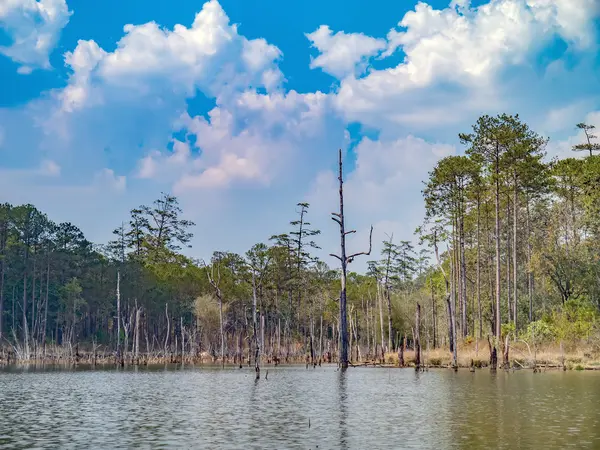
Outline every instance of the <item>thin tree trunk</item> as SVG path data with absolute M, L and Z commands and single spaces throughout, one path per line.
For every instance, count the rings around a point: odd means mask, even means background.
M 500 310 L 501 300 L 501 271 L 500 248 L 500 205 L 499 154 L 499 145 L 497 143 L 495 163 L 495 217 L 495 241 L 496 263 L 496 294 L 495 324 L 496 340 L 494 344 L 494 350 L 501 339 L 501 314 Z
M 506 270 L 507 292 L 507 323 L 512 322 L 512 297 L 511 280 L 512 276 L 511 271 L 511 229 L 510 225 L 511 221 L 510 206 L 510 197 L 507 193 L 506 218 Z
M 420 315 L 421 311 L 421 307 L 419 303 L 417 303 L 415 323 L 415 341 L 414 345 L 415 349 L 415 367 L 417 371 L 420 369 L 421 363 L 421 353 L 420 330 L 421 319 Z
M 333 213 L 332 219 L 338 223 L 340 230 L 340 247 L 341 251 L 340 255 L 332 255 L 340 261 L 341 265 L 341 277 L 340 306 L 340 342 L 339 363 L 342 370 L 347 369 L 349 363 L 348 358 L 348 335 L 347 312 L 346 285 L 346 279 L 347 265 L 356 257 L 360 255 L 369 255 L 371 251 L 372 241 L 372 226 L 369 239 L 369 248 L 368 252 L 361 252 L 348 256 L 346 254 L 346 235 L 352 231 L 346 232 L 345 228 L 344 205 L 342 152 L 340 148 L 339 153 L 339 194 L 340 206 L 339 213 Z
M 168 303 L 166 303 L 165 306 L 166 325 L 167 325 L 166 333 L 165 337 L 164 348 L 165 357 L 167 357 L 169 347 L 170 329 L 170 321 L 168 313 Z
M 459 212 L 460 214 L 459 222 L 460 258 L 460 274 L 461 292 L 462 332 L 463 337 L 468 336 L 467 315 L 467 294 L 466 271 L 465 244 L 464 219 L 464 214 L 461 207 Z
M 480 204 L 479 193 L 477 199 L 477 224 L 476 239 L 477 241 L 476 245 L 477 249 L 476 264 L 476 290 L 478 310 L 479 331 L 478 335 L 477 340 L 482 340 L 482 318 L 481 295 L 481 264 L 480 241 Z
M 527 270 L 528 292 L 529 314 L 528 316 L 530 324 L 534 320 L 533 315 L 533 273 L 531 267 L 531 258 L 532 250 L 531 239 L 530 216 L 529 198 L 527 198 L 526 203 L 526 217 L 527 239 Z
M 384 357 L 384 338 L 383 317 L 383 307 L 382 302 L 380 284 L 381 283 L 377 282 L 377 294 L 379 306 L 380 320 L 381 343 L 381 355 L 383 359 Z
M 257 303 L 257 296 L 256 277 L 254 269 L 252 272 L 252 280 L 253 302 L 253 341 L 254 345 L 255 377 L 256 380 L 260 379 L 260 346 L 258 338 L 258 334 Z
M 512 242 L 513 246 L 513 313 L 513 320 L 515 332 L 515 340 L 517 335 L 518 317 L 517 318 L 518 310 L 518 301 L 517 297 L 518 291 L 517 278 L 518 274 L 517 259 L 517 231 L 518 200 L 517 179 L 515 174 L 514 181 L 513 206 L 513 238 Z
M 135 323 L 136 321 L 135 328 L 135 358 L 136 364 L 138 363 L 139 353 L 139 332 L 140 328 L 139 327 L 141 315 L 141 308 L 138 308 L 137 303 L 137 299 L 136 302 L 136 316 Z
M 437 311 L 435 297 L 433 282 L 432 277 L 430 274 L 429 281 L 430 279 L 431 293 L 432 315 L 432 321 L 433 343 L 434 350 L 437 346 L 437 334 L 436 325 L 437 319 Z
M 116 289 L 117 311 L 117 359 L 120 359 L 121 353 L 120 341 L 121 319 L 121 315 L 120 292 L 120 272 L 118 269 L 117 274 L 117 285 Z

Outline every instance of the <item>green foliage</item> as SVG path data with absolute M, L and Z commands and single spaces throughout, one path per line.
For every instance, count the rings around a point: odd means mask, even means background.
M 522 337 L 528 343 L 534 345 L 538 345 L 548 341 L 554 339 L 554 334 L 552 329 L 548 321 L 544 320 L 532 321 L 534 322 L 529 323 L 525 332 Z

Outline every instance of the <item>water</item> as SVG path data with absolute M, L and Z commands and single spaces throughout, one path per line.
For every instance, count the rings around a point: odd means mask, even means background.
M 491 374 L 487 369 L 475 372 L 438 370 L 421 373 L 408 369 L 352 368 L 343 374 L 331 366 L 308 370 L 303 367 L 269 367 L 268 380 L 255 381 L 251 369 L 181 368 L 144 368 L 124 370 L 33 370 L 13 369 L 0 371 L 0 449 L 49 448 L 58 449 L 84 448 L 105 449 L 131 448 L 282 449 L 389 449 L 412 448 L 434 449 L 519 448 L 600 448 L 600 375 L 595 373 L 553 372 L 534 374 L 529 371 Z

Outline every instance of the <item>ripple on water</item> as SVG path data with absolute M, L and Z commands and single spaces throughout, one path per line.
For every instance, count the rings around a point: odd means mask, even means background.
M 418 374 L 411 370 L 355 368 L 343 374 L 331 366 L 308 370 L 303 367 L 269 367 L 269 379 L 255 382 L 252 370 L 205 368 L 182 369 L 144 368 L 127 370 L 69 371 L 61 370 L 0 372 L 0 449 L 43 448 L 124 448 L 295 449 L 502 448 L 600 448 L 600 427 L 596 406 L 600 398 L 600 377 L 594 374 L 521 373 L 455 372 L 441 370 Z

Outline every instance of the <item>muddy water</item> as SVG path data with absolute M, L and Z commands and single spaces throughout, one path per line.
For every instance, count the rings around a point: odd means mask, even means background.
M 255 382 L 252 370 L 181 367 L 115 370 L 13 369 L 0 371 L 0 449 L 35 448 L 69 449 L 74 448 L 115 449 L 119 448 L 294 449 L 387 449 L 416 448 L 428 449 L 527 448 L 600 448 L 600 374 L 575 372 L 549 372 L 538 374 L 522 371 L 493 374 L 484 369 L 478 372 L 437 370 L 418 374 L 410 369 L 351 368 L 343 374 L 331 366 L 308 370 L 303 367 L 269 367 L 268 379 Z

